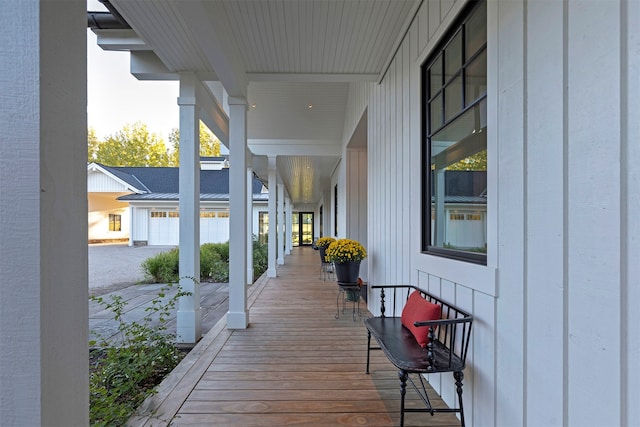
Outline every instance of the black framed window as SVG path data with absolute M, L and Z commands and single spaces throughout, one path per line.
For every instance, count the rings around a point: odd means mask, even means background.
M 109 231 L 121 231 L 121 215 L 117 214 L 109 214 Z
M 486 0 L 471 2 L 424 63 L 421 72 L 422 85 L 423 167 L 423 196 L 422 207 L 423 227 L 422 246 L 423 252 L 482 264 L 486 264 L 487 238 L 487 72 L 487 27 Z

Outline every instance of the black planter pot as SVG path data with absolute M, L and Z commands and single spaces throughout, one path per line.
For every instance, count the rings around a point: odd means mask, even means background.
M 341 283 L 357 283 L 359 275 L 360 261 L 350 261 L 352 262 L 340 263 L 334 263 L 336 277 L 337 281 Z
M 322 246 L 318 248 L 320 249 L 319 250 L 322 264 L 327 262 L 325 258 L 326 252 L 327 247 L 326 246 Z

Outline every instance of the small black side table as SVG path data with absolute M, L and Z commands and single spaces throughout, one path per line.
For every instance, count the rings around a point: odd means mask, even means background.
M 337 311 L 335 317 L 337 320 L 340 315 L 340 298 L 342 295 L 342 311 L 343 315 L 346 307 L 347 302 L 352 302 L 352 313 L 353 321 L 357 320 L 356 319 L 356 312 L 359 318 L 361 317 L 360 304 L 360 286 L 356 281 L 355 283 L 337 282 L 339 292 L 338 293 L 336 303 Z M 351 293 L 357 295 L 357 298 L 351 301 L 347 301 L 347 293 Z

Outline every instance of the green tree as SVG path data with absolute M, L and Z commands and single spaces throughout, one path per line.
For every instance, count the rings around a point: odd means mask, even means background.
M 199 155 L 202 157 L 215 157 L 220 156 L 220 142 L 210 130 L 200 121 L 199 125 L 200 143 L 200 151 Z M 173 166 L 179 166 L 179 129 L 174 128 L 169 135 L 169 142 L 172 148 L 170 155 L 170 164 Z
M 88 162 L 92 162 L 96 161 L 98 151 L 100 143 L 96 133 L 95 129 L 90 127 L 88 130 Z
M 446 170 L 469 171 L 487 171 L 487 150 L 485 149 L 462 160 L 447 167 Z
M 106 140 L 97 143 L 97 149 L 91 147 L 91 135 L 89 142 L 89 160 L 94 161 L 111 166 L 169 166 L 169 154 L 166 146 L 163 140 L 158 134 L 149 132 L 147 125 L 141 122 L 125 125 L 120 131 L 108 136 Z

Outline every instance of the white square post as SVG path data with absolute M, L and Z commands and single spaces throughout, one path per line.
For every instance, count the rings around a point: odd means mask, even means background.
M 227 314 L 227 329 L 246 329 L 249 323 L 249 313 L 247 307 L 247 215 L 248 208 L 247 197 L 247 110 L 247 103 L 245 98 L 228 97 L 230 114 L 229 125 L 230 175 L 229 180 L 230 220 L 229 283 L 229 310 Z
M 276 277 L 277 236 L 277 226 L 276 209 L 277 193 L 276 156 L 268 156 L 268 187 L 269 191 L 268 208 L 268 216 L 269 220 L 268 233 L 268 264 L 267 277 Z
M 199 83 L 193 73 L 185 73 L 180 75 L 180 96 L 178 100 L 180 112 L 179 202 L 179 282 L 182 289 L 192 295 L 180 297 L 177 315 L 177 343 L 195 343 L 202 337 L 202 317 L 200 305 L 200 254 L 199 250 L 200 218 L 199 212 L 200 200 L 199 134 L 199 121 L 197 113 L 196 87 Z
M 277 261 L 278 265 L 284 265 L 284 246 L 285 242 L 284 235 L 284 184 L 278 184 L 277 187 L 278 200 L 277 201 L 277 230 L 278 234 L 277 243 L 277 254 L 278 258 Z

